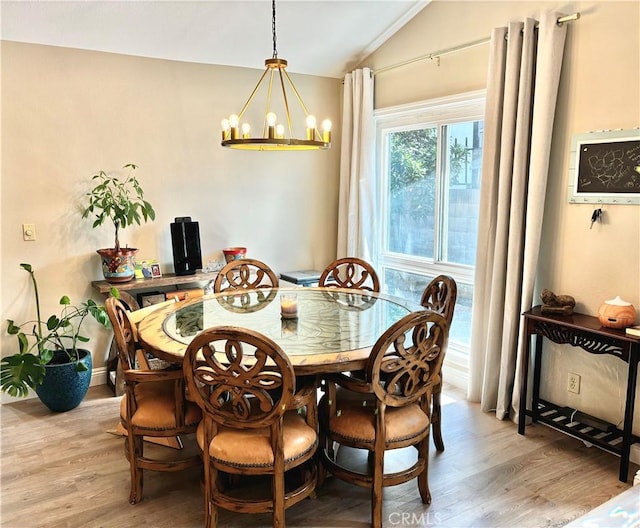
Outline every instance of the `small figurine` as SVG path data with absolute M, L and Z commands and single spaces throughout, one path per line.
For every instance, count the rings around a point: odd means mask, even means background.
M 576 303 L 574 297 L 567 295 L 557 295 L 545 288 L 541 292 L 540 296 L 543 303 L 541 310 L 542 313 L 561 315 L 572 315 Z

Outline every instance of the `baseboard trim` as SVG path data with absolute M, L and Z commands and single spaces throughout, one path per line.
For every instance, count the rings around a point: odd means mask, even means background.
M 442 377 L 444 381 L 462 390 L 466 393 L 468 386 L 468 373 L 466 369 L 460 368 L 458 364 L 453 362 L 448 362 L 446 357 L 444 363 L 442 370 Z

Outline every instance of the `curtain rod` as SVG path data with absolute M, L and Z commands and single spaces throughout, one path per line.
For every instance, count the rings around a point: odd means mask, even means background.
M 490 42 L 490 37 L 488 37 L 464 44 L 434 52 L 411 59 L 398 63 L 378 69 L 373 71 L 372 74 L 375 75 L 420 61 L 438 59 L 442 56 L 478 46 Z M 557 25 L 562 25 L 564 23 L 580 19 L 580 13 L 577 12 L 570 15 L 559 17 L 556 21 Z

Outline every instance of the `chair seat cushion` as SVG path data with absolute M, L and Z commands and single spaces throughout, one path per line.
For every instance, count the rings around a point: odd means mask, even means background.
M 139 383 L 134 386 L 137 408 L 131 420 L 133 426 L 151 430 L 173 429 L 177 427 L 175 415 L 176 402 L 174 392 L 175 381 L 168 380 L 159 382 Z M 192 427 L 201 422 L 202 414 L 200 408 L 193 402 L 185 401 L 185 426 Z M 120 412 L 122 422 L 127 423 L 127 396 L 126 392 L 121 401 Z
M 209 448 L 209 455 L 213 460 L 232 467 L 273 467 L 274 460 L 269 427 L 253 429 L 234 429 L 223 426 L 219 426 L 218 432 L 211 441 Z M 285 413 L 283 420 L 283 447 L 285 464 L 302 457 L 317 448 L 317 434 L 295 410 Z M 196 433 L 197 442 L 202 450 L 204 443 L 204 422 L 200 423 Z
M 356 442 L 373 444 L 375 439 L 376 405 L 376 400 L 374 395 L 356 393 L 337 387 L 336 396 L 336 415 L 329 417 L 329 428 L 331 437 L 340 443 Z M 423 412 L 418 403 L 414 403 L 401 407 L 395 407 L 387 406 L 385 411 L 386 445 L 389 446 L 396 442 L 401 442 L 421 436 L 428 430 L 430 423 L 428 416 Z M 326 414 L 326 395 L 320 402 L 321 412 Z

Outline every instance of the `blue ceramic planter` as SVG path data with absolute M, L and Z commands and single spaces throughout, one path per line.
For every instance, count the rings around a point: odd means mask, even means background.
M 60 351 L 56 352 L 52 361 L 45 368 L 45 374 L 42 384 L 36 387 L 36 393 L 44 405 L 54 412 L 65 412 L 78 406 L 85 396 L 90 385 L 92 370 L 92 357 L 89 351 L 84 349 L 79 349 L 80 362 L 87 367 L 86 371 L 76 372 L 76 363 L 69 363 L 67 353 Z

